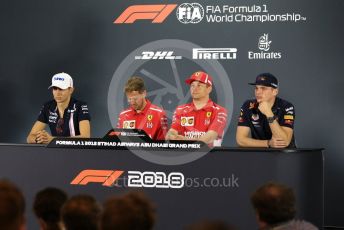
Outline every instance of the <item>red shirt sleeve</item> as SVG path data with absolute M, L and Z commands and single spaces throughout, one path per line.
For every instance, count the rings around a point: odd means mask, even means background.
M 117 123 L 117 128 L 123 128 L 123 119 L 121 115 L 119 115 Z
M 213 118 L 211 123 L 207 131 L 212 130 L 218 133 L 218 136 L 221 137 L 223 136 L 224 129 L 227 123 L 227 112 L 225 108 L 220 108 L 217 112 L 213 114 Z
M 168 127 L 167 122 L 167 118 L 165 113 L 164 111 L 160 114 L 162 115 L 158 118 L 161 119 L 157 122 L 159 122 L 158 132 L 156 136 L 156 139 L 159 140 L 165 140 L 165 138 L 167 131 Z
M 178 108 L 177 108 L 174 113 L 173 116 L 171 127 L 173 129 L 177 131 L 179 135 L 182 135 L 183 127 L 181 125 L 181 115 L 182 114 L 178 113 Z

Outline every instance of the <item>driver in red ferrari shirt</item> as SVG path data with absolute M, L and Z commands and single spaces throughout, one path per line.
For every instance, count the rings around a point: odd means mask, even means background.
M 156 140 L 164 140 L 167 130 L 167 119 L 165 111 L 161 108 L 151 103 L 146 97 L 147 92 L 145 87 L 144 80 L 139 77 L 131 77 L 127 82 L 124 90 L 128 101 L 129 107 L 120 113 L 117 124 L 117 128 L 132 129 L 140 129 L 144 130 L 151 139 Z
M 171 127 L 167 134 L 166 139 L 173 140 L 198 140 L 204 142 L 210 146 L 221 146 L 223 136 L 227 121 L 227 113 L 226 109 L 215 103 L 210 99 L 209 94 L 211 93 L 213 85 L 212 77 L 209 74 L 199 71 L 192 74 L 185 82 L 190 85 L 190 91 L 192 99 L 192 102 L 177 107 L 174 113 Z

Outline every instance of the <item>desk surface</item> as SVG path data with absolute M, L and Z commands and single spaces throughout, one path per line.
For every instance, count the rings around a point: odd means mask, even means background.
M 250 148 L 232 147 L 216 147 L 211 150 L 213 151 L 230 151 L 249 152 L 258 152 L 256 151 L 263 152 L 306 152 L 321 151 L 325 149 L 323 148 L 285 148 L 281 149 L 275 148 Z M 33 147 L 47 147 L 47 145 L 39 144 L 35 144 L 17 143 L 0 143 L 0 146 L 6 146 Z

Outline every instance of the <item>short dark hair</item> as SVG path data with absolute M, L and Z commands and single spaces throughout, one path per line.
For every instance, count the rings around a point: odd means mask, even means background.
M 7 180 L 1 179 L 0 182 L 0 229 L 12 230 L 16 230 L 20 228 L 20 227 L 25 221 L 24 215 L 25 211 L 25 200 L 23 195 L 20 189 L 14 184 Z
M 95 230 L 99 229 L 99 221 L 101 213 L 101 209 L 96 200 L 92 196 L 88 195 L 80 194 L 81 195 L 76 195 L 72 197 L 63 205 L 62 210 L 62 219 L 65 226 L 66 230 Z
M 124 92 L 127 93 L 128 93 L 135 91 L 139 91 L 137 92 L 141 93 L 146 90 L 144 81 L 141 77 L 137 77 L 136 76 L 129 78 L 125 86 Z
M 102 230 L 111 230 L 115 229 L 128 230 L 149 230 L 153 229 L 156 217 L 155 214 L 155 207 L 145 195 L 143 192 L 131 192 L 121 197 L 113 197 L 107 200 L 104 204 L 104 210 L 101 222 Z
M 61 220 L 61 210 L 62 206 L 66 201 L 68 197 L 66 193 L 60 189 L 51 187 L 47 187 L 36 194 L 33 206 L 34 212 L 37 217 L 41 219 L 47 224 L 49 230 L 50 229 L 59 229 L 58 224 Z
M 296 213 L 295 204 L 295 197 L 294 193 L 292 189 L 284 185 L 273 182 L 268 182 L 260 187 L 252 194 L 251 198 L 251 202 L 258 215 L 260 220 L 270 225 L 272 225 L 288 221 L 294 218 Z

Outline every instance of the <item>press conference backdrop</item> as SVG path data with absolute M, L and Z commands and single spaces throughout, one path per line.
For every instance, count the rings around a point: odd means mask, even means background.
M 342 73 L 344 45 L 344 22 L 342 15 L 344 4 L 343 0 L 266 1 L 262 0 L 190 1 L 131 1 L 107 0 L 97 1 L 85 0 L 33 1 L 14 0 L 3 1 L 0 10 L 1 40 L 0 65 L 0 97 L 2 101 L 0 142 L 23 143 L 43 103 L 51 98 L 51 92 L 47 90 L 52 75 L 62 71 L 71 74 L 75 82 L 75 97 L 88 103 L 92 117 L 92 137 L 99 137 L 116 124 L 117 115 L 126 105 L 122 87 L 131 75 L 141 75 L 147 83 L 149 100 L 165 108 L 170 120 L 175 106 L 189 100 L 190 96 L 184 81 L 193 71 L 204 70 L 213 76 L 215 86 L 211 97 L 229 110 L 229 122 L 224 139 L 223 146 L 235 146 L 235 130 L 241 104 L 247 99 L 254 96 L 252 86 L 246 85 L 262 72 L 271 72 L 280 79 L 280 96 L 294 104 L 296 108 L 295 133 L 298 147 L 325 147 L 325 225 L 344 226 L 344 222 L 339 213 L 343 201 L 344 145 L 342 134 L 344 108 L 343 103 L 344 93 L 342 89 L 344 84 Z M 141 19 L 148 14 L 150 19 Z M 131 7 L 142 4 L 146 6 Z

